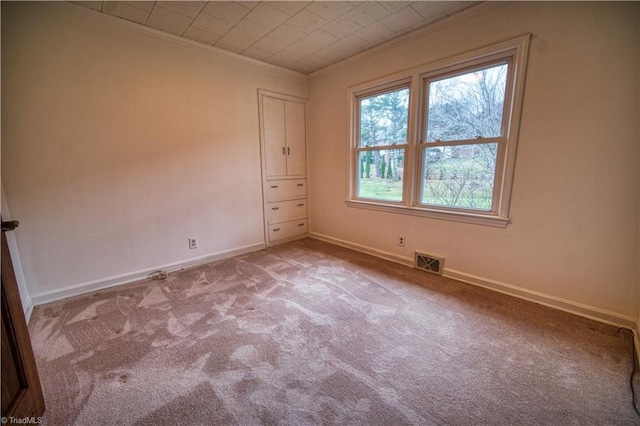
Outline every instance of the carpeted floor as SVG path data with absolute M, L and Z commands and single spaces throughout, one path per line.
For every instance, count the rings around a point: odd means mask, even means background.
M 45 425 L 161 425 L 165 424 L 238 425 L 279 424 L 383 425 L 480 424 L 497 425 L 640 424 L 640 419 L 633 410 L 628 382 L 632 367 L 632 339 L 630 332 L 437 276 L 418 271 L 315 240 L 308 239 L 172 274 L 164 281 L 145 281 L 36 307 L 29 324 L 47 405 Z

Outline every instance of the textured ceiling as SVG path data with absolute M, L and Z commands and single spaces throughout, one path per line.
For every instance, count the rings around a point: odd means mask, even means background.
M 463 10 L 479 2 L 456 1 L 239 1 L 75 1 L 71 3 L 185 38 L 305 74 L 313 72 L 414 30 L 426 26 Z

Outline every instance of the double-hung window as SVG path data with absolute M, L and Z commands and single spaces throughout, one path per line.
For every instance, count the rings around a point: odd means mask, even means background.
M 356 192 L 358 197 L 363 199 L 382 200 L 390 202 L 403 202 L 404 163 L 408 141 L 408 120 L 409 98 L 410 89 L 408 83 L 402 83 L 357 97 L 357 111 L 358 121 L 356 154 L 357 164 L 358 183 Z
M 524 73 L 529 37 L 525 36 L 452 58 L 420 67 L 374 82 L 351 88 L 349 93 L 352 108 L 348 206 L 497 226 L 507 226 L 520 114 L 524 85 Z
M 496 166 L 501 163 L 505 146 L 503 113 L 508 104 L 505 100 L 509 63 L 500 61 L 496 63 L 484 63 L 470 69 L 441 73 L 424 78 L 424 109 L 425 121 L 419 145 L 421 163 L 420 174 L 420 192 L 419 205 L 437 208 L 457 209 L 490 213 L 498 203 L 499 190 L 494 192 L 501 168 Z

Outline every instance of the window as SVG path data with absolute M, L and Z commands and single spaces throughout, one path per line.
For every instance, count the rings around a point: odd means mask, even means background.
M 524 83 L 524 73 L 529 37 L 527 36 L 404 72 L 385 79 L 350 89 L 349 94 L 352 107 L 352 125 L 350 155 L 350 186 L 347 204 L 350 206 L 505 227 L 509 221 L 508 212 Z
M 357 106 L 359 119 L 358 138 L 356 152 L 358 166 L 357 177 L 357 198 L 387 200 L 393 202 L 403 202 L 403 190 L 404 160 L 407 144 L 408 113 L 409 101 L 409 87 L 404 86 L 389 89 L 379 93 L 359 97 Z
M 457 74 L 425 79 L 424 83 L 426 104 L 424 110 L 426 114 L 425 138 L 420 142 L 421 158 L 421 190 L 419 204 L 427 206 L 492 211 L 494 205 L 496 166 L 498 162 L 498 147 L 503 145 L 504 138 L 502 134 L 506 84 L 509 67 L 508 63 L 486 65 Z

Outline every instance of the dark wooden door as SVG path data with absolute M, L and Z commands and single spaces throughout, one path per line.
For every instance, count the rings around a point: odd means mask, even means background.
M 43 396 L 27 326 L 4 231 L 1 234 L 1 343 L 0 351 L 1 355 L 1 416 L 7 418 L 41 417 L 45 409 Z

